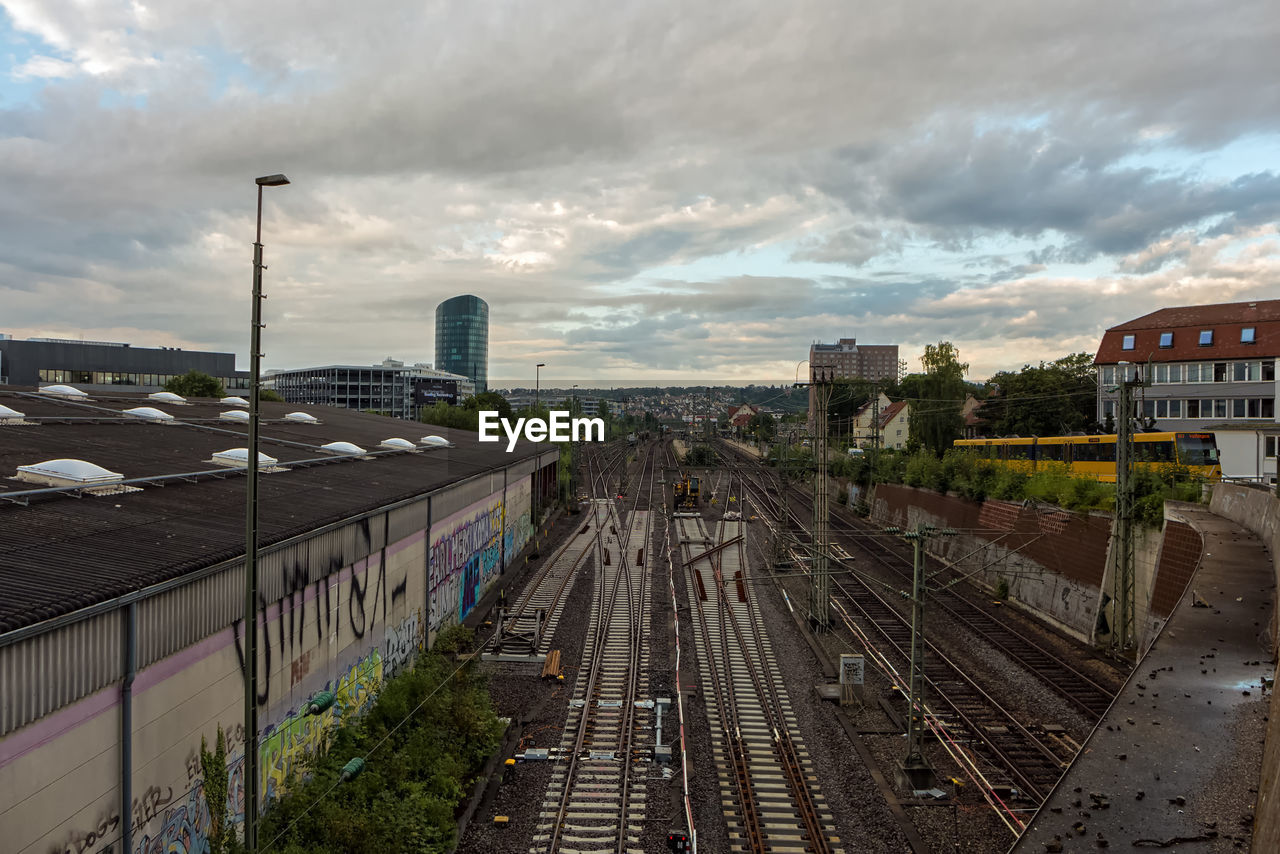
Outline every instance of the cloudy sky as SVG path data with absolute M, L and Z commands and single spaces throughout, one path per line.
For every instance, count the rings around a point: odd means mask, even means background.
M 1101 329 L 1162 306 L 1279 297 L 1280 18 L 1273 2 L 862 2 L 858 0 L 441 2 L 273 0 L 0 0 L 0 332 L 233 351 L 247 363 L 255 176 L 285 171 L 294 184 L 267 191 L 265 366 L 433 360 L 434 306 L 452 295 L 475 292 L 491 304 L 490 378 L 526 382 L 540 360 L 544 384 L 790 380 L 812 340 L 898 343 L 914 369 L 925 342 L 955 341 L 975 377 L 1096 346 Z

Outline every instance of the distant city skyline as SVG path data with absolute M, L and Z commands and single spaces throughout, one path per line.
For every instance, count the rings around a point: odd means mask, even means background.
M 284 172 L 293 183 L 265 194 L 265 366 L 283 369 L 335 361 L 376 364 L 389 354 L 433 363 L 432 312 L 441 299 L 472 292 L 490 303 L 490 376 L 532 375 L 532 365 L 624 384 L 648 376 L 686 382 L 789 378 L 811 343 L 847 337 L 898 343 L 911 371 L 926 343 L 953 341 L 974 378 L 1097 347 L 1105 327 L 1159 307 L 1267 298 L 1280 280 L 1280 89 L 1273 72 L 1280 22 L 1272 3 L 1241 0 L 1225 15 L 1200 5 L 1081 3 L 1053 7 L 998 0 L 968 7 L 942 2 L 868 8 L 833 0 L 788 4 L 741 0 L 732 11 L 661 1 L 602 6 L 572 2 L 502 8 L 385 6 L 389 27 L 368 27 L 382 0 L 315 14 L 299 0 L 271 3 L 271 22 L 289 22 L 282 38 L 247 0 L 218 4 L 0 0 L 0 326 L 17 337 L 73 337 L 234 353 L 246 365 L 256 176 Z

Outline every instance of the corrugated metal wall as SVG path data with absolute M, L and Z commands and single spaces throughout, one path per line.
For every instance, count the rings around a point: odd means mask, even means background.
M 123 678 L 125 610 L 114 610 L 69 624 L 57 631 L 36 635 L 0 648 L 0 737 Z
M 123 678 L 127 603 L 89 617 L 62 619 L 47 631 L 17 640 L 0 637 L 0 737 Z M 259 601 L 271 602 L 379 551 L 389 542 L 394 542 L 503 488 L 504 474 L 501 470 L 480 475 L 397 507 L 328 528 L 306 538 L 266 550 L 259 557 Z M 244 615 L 244 563 L 240 560 L 142 593 L 137 599 L 137 670 L 141 669 L 221 631 Z

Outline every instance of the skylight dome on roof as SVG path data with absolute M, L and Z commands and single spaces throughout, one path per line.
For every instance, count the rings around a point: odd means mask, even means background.
M 149 394 L 148 398 L 155 401 L 173 404 L 181 404 L 186 403 L 186 398 L 171 392 L 163 391 Z
M 384 448 L 394 449 L 411 450 L 417 447 L 411 442 L 402 438 L 389 438 L 381 442 L 380 446 Z
M 248 448 L 232 448 L 213 454 L 212 461 L 218 464 L 233 467 L 246 467 L 248 462 Z M 259 466 L 266 467 L 275 465 L 279 460 L 259 451 L 258 456 Z
M 232 406 L 243 406 L 247 407 L 249 403 L 246 399 L 236 396 L 230 396 L 221 398 L 219 402 L 223 405 Z
M 452 444 L 445 438 L 438 435 L 429 435 L 421 439 L 421 444 L 435 446 L 446 447 Z
M 0 405 L 0 420 L 20 419 L 24 418 L 25 414 L 4 405 Z
M 71 386 L 58 384 L 41 387 L 38 393 L 71 399 L 84 399 L 88 397 L 87 393 Z
M 305 423 L 312 424 L 319 423 L 318 419 L 307 413 L 298 411 L 289 413 L 284 416 L 285 420 L 301 423 Z
M 147 420 L 159 422 L 165 422 L 174 421 L 174 416 L 152 407 L 137 407 L 122 411 L 125 415 Z
M 223 420 L 227 420 L 239 422 L 248 422 L 251 417 L 249 413 L 242 410 L 229 410 L 220 413 L 219 418 Z
M 98 465 L 79 459 L 63 458 L 17 467 L 17 478 L 24 481 L 45 484 L 51 486 L 93 486 L 118 482 L 123 480 L 123 474 L 110 471 Z
M 341 455 L 360 455 L 365 453 L 364 449 L 352 443 L 343 441 L 336 441 L 321 446 L 321 449 L 330 453 Z

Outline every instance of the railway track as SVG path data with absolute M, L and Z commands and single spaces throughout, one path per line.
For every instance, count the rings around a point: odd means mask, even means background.
M 971 743 L 1007 780 L 1008 787 L 1029 803 L 1041 803 L 1079 746 L 1056 733 L 1037 732 L 1021 723 L 933 643 L 927 643 L 925 674 L 936 721 L 955 741 Z M 844 580 L 833 579 L 832 592 L 845 617 L 859 620 L 882 639 L 901 673 L 909 670 L 911 620 L 856 575 L 846 575 Z M 745 480 L 755 507 L 772 508 L 775 513 L 792 514 L 792 510 L 767 492 L 766 485 L 747 473 Z
M 1071 664 L 1045 643 L 1039 642 L 1004 618 L 999 618 L 964 596 L 957 587 L 944 584 L 930 590 L 930 606 L 940 608 L 959 624 L 1017 663 L 1082 714 L 1089 723 L 1098 721 L 1114 699 L 1117 688 L 1108 687 Z M 906 585 L 911 583 L 912 559 L 885 543 L 883 534 L 871 524 L 836 512 L 830 516 L 832 538 L 843 547 L 849 547 L 890 572 Z M 746 474 L 755 484 L 762 504 L 777 516 L 785 508 L 790 531 L 807 531 L 803 522 L 787 504 L 761 486 L 758 478 Z M 956 573 L 947 572 L 952 582 Z M 1116 687 L 1122 679 L 1117 674 Z
M 642 466 L 641 488 L 625 526 L 612 498 L 592 499 L 595 528 L 595 598 L 584 651 L 560 744 L 560 761 L 552 773 L 530 849 L 531 854 L 558 852 L 607 852 L 641 854 L 641 836 L 646 816 L 646 781 L 636 766 L 652 754 L 652 703 L 647 700 L 649 663 L 647 631 L 650 617 L 650 580 L 646 551 L 650 539 L 653 449 Z M 592 483 L 603 483 L 605 468 L 599 467 Z
M 839 839 L 825 830 L 834 824 L 811 767 L 752 588 L 752 579 L 742 538 L 744 523 L 734 519 L 719 522 L 714 539 L 701 519 L 680 514 L 676 520 L 697 653 L 712 734 L 725 814 L 732 817 L 729 828 L 732 850 L 754 852 L 840 852 Z

